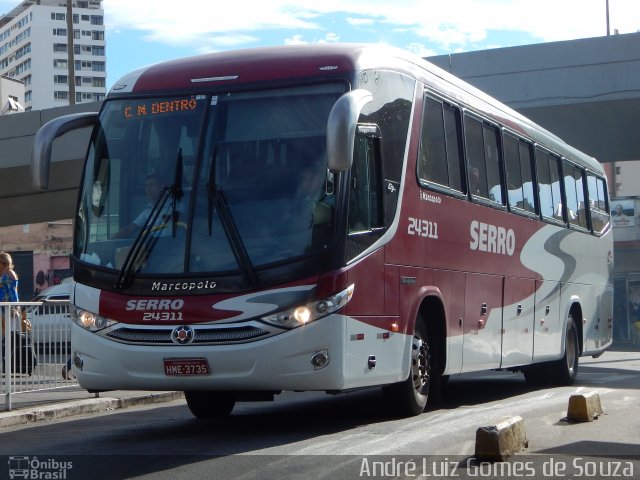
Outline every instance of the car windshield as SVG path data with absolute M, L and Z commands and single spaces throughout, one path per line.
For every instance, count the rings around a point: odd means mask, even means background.
M 121 272 L 121 278 L 131 274 L 250 271 L 258 267 L 324 251 L 333 238 L 334 204 L 333 177 L 328 173 L 325 151 L 326 122 L 334 101 L 345 91 L 342 84 L 319 85 L 266 91 L 162 98 L 120 99 L 106 102 L 90 146 L 76 221 L 76 258 Z

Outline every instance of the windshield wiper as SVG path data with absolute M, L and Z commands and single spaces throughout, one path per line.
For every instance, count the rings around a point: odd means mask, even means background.
M 152 207 L 147 218 L 138 233 L 124 261 L 117 280 L 113 287 L 116 289 L 123 289 L 129 286 L 132 271 L 137 271 L 146 258 L 151 252 L 158 238 L 157 236 L 153 235 L 153 227 L 164 210 L 164 206 L 169 198 L 172 197 L 172 210 L 171 214 L 172 222 L 172 234 L 175 238 L 179 214 L 177 207 L 177 202 L 183 197 L 182 182 L 182 147 L 178 151 L 175 168 L 173 184 L 169 187 L 164 186 L 158 198 Z M 147 253 L 144 257 L 140 254 L 143 252 Z
M 212 153 L 208 181 L 206 185 L 208 196 L 208 219 L 209 235 L 212 236 L 212 219 L 214 211 L 218 212 L 221 222 L 237 263 L 245 279 L 252 285 L 256 285 L 258 280 L 248 252 L 246 248 L 234 219 L 223 191 L 215 182 L 215 154 L 216 148 Z
M 117 280 L 113 287 L 116 289 L 123 289 L 128 286 L 131 273 L 134 269 L 134 265 L 138 266 L 138 259 L 146 244 L 148 243 L 152 230 L 151 226 L 155 224 L 162 211 L 165 204 L 170 195 L 170 189 L 165 186 L 156 202 L 152 207 L 150 213 L 145 222 L 139 231 L 124 261 Z M 148 248 L 148 253 L 152 248 Z

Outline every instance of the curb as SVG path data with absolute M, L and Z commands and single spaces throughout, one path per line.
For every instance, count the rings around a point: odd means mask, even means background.
M 27 409 L 7 412 L 0 415 L 0 429 L 31 424 L 83 414 L 106 412 L 135 406 L 167 402 L 184 398 L 183 392 L 155 392 L 150 394 L 135 395 L 127 398 L 107 397 L 99 397 L 65 402 L 58 404 L 51 404 L 40 407 L 32 407 Z

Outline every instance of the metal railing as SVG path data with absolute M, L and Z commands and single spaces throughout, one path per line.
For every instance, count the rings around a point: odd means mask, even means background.
M 2 381 L 0 393 L 5 395 L 5 410 L 11 410 L 11 395 L 78 386 L 70 367 L 71 349 L 70 339 L 71 320 L 69 316 L 69 301 L 46 301 L 44 302 L 0 302 L 0 316 L 2 320 Z

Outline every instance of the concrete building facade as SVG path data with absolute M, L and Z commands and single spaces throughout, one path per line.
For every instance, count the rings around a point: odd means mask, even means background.
M 73 55 L 74 79 L 70 79 L 69 58 L 69 44 L 67 34 L 67 9 L 65 0 L 24 0 L 12 10 L 0 17 L 0 75 L 24 82 L 25 89 L 23 107 L 28 111 L 70 105 L 70 81 L 75 80 L 75 103 L 102 101 L 106 94 L 106 63 L 104 13 L 101 0 L 73 0 Z
M 9 252 L 12 256 L 19 279 L 19 295 L 21 300 L 26 301 L 48 287 L 59 283 L 65 278 L 71 276 L 69 257 L 72 247 L 72 220 L 19 225 L 0 228 L 0 250 Z

